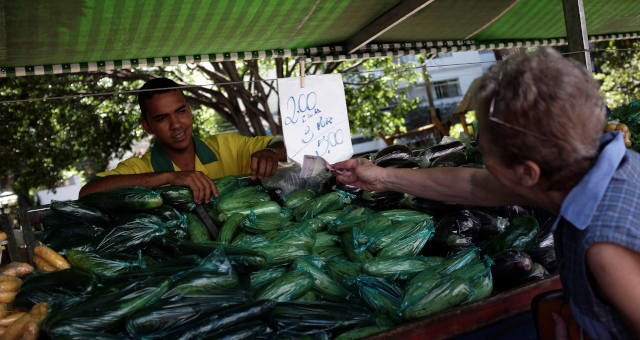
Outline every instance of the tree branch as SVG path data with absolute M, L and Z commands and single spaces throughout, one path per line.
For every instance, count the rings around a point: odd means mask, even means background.
M 361 60 L 355 64 L 345 69 L 340 70 L 339 73 L 345 73 L 349 72 L 354 69 L 356 69 L 366 61 L 366 59 L 362 59 L 364 60 Z

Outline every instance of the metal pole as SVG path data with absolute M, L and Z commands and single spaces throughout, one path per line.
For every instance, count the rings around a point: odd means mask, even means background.
M 590 72 L 592 71 L 591 64 L 591 60 L 589 51 L 589 44 L 584 11 L 583 0 L 563 0 L 563 6 L 566 32 L 570 56 L 586 66 L 587 70 Z

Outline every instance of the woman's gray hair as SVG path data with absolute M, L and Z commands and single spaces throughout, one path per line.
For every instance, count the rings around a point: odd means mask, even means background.
M 562 56 L 552 48 L 541 48 L 528 55 L 515 55 L 496 65 L 483 75 L 476 89 L 476 99 L 474 105 L 479 116 L 486 119 L 493 100 L 493 115 L 506 124 L 501 124 L 487 120 L 486 131 L 490 140 L 498 144 L 495 148 L 506 165 L 514 165 L 527 160 L 533 161 L 541 168 L 542 176 L 550 189 L 562 190 L 574 186 L 590 168 L 598 152 L 599 141 L 605 122 L 605 111 L 603 102 L 596 82 L 586 68 Z M 525 129 L 531 133 L 523 133 L 506 125 Z

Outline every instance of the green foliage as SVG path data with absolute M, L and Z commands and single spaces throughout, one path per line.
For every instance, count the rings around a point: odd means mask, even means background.
M 63 171 L 75 168 L 81 170 L 104 169 L 111 155 L 121 155 L 126 151 L 133 140 L 142 136 L 142 131 L 138 123 L 138 116 L 135 99 L 125 93 L 107 96 L 43 100 L 1 104 L 0 121 L 4 133 L 0 135 L 0 179 L 5 183 L 10 183 L 16 193 L 26 196 L 31 188 L 51 187 L 62 179 Z M 123 81 L 117 81 L 90 74 L 76 74 L 74 75 L 60 75 L 6 78 L 0 79 L 0 97 L 5 101 L 47 97 L 66 96 L 80 93 L 111 92 L 139 86 L 139 84 Z
M 360 133 L 366 136 L 376 135 L 378 127 L 387 135 L 392 134 L 397 127 L 400 131 L 405 131 L 403 124 L 405 114 L 417 107 L 418 99 L 410 100 L 407 95 L 408 90 L 414 85 L 421 73 L 412 70 L 413 63 L 400 66 L 394 64 L 392 58 L 382 58 L 365 60 L 354 73 L 345 73 L 343 78 L 345 86 L 345 93 L 350 126 L 352 133 Z M 345 62 L 338 68 L 338 72 L 351 67 L 357 62 Z
M 612 113 L 607 117 L 609 121 L 614 120 L 619 120 L 619 122 L 627 125 L 631 134 L 632 149 L 640 153 L 640 101 L 634 100 L 629 105 L 620 107 L 612 111 Z
M 640 99 L 640 41 L 631 42 L 631 41 L 612 41 L 607 43 L 605 51 L 595 58 L 595 63 L 600 66 L 602 72 L 594 75 L 595 78 L 601 82 L 601 91 L 608 107 L 613 108 L 628 104 L 635 99 Z
M 460 138 L 461 135 L 464 134 L 464 129 L 462 125 L 462 123 L 457 123 L 452 125 L 451 125 L 449 129 L 449 136 L 456 138 Z M 470 125 L 470 129 L 473 131 L 477 131 L 477 123 L 475 111 L 469 111 L 465 116 L 466 124 Z

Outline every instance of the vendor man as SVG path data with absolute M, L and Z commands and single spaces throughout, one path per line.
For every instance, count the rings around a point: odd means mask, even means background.
M 96 174 L 99 178 L 86 184 L 81 190 L 79 196 L 82 197 L 88 194 L 121 186 L 136 185 L 155 187 L 168 184 L 189 187 L 193 191 L 195 203 L 208 202 L 217 192 L 213 179 L 229 175 L 238 175 L 251 173 L 253 179 L 271 177 L 277 171 L 278 161 L 286 161 L 286 151 L 283 142 L 271 136 L 245 137 L 234 133 L 220 134 L 201 139 L 192 135 L 193 127 L 193 119 L 191 109 L 179 87 L 174 81 L 166 78 L 156 78 L 147 82 L 141 87 L 138 99 L 141 112 L 141 123 L 146 132 L 155 136 L 155 144 L 150 151 L 139 158 L 135 156 L 121 162 L 115 169 Z
M 514 204 L 537 205 L 556 215 L 554 239 L 563 289 L 577 323 L 593 339 L 640 339 L 640 176 L 640 154 L 625 148 L 622 134 L 613 131 L 602 136 L 605 120 L 605 110 L 597 85 L 591 74 L 551 49 L 541 49 L 530 55 L 511 57 L 488 71 L 480 80 L 476 98 L 479 128 L 479 145 L 486 169 L 461 168 L 381 169 L 365 159 L 353 159 L 333 165 L 344 171 L 336 176 L 342 182 L 375 191 L 401 191 L 428 198 L 453 203 L 491 206 Z M 564 326 L 559 324 L 558 335 L 566 333 Z

